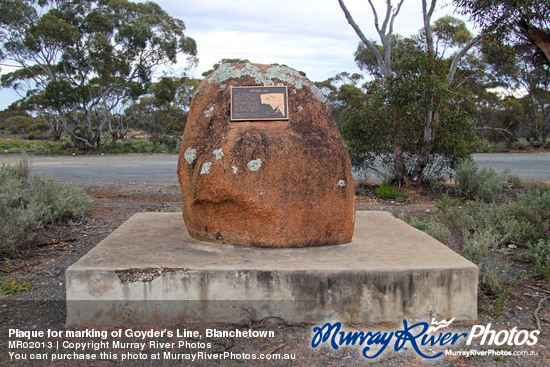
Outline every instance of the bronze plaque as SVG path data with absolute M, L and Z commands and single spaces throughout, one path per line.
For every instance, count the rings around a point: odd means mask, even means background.
M 231 87 L 231 121 L 268 120 L 288 120 L 288 94 L 286 86 L 269 87 L 261 86 L 246 86 L 244 87 Z

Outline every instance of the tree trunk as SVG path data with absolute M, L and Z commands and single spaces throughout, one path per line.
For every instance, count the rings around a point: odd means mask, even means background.
M 550 33 L 540 29 L 531 25 L 527 21 L 523 20 L 517 23 L 521 32 L 534 43 L 544 56 L 546 60 L 546 63 L 550 65 Z
M 424 139 L 422 148 L 418 158 L 415 165 L 412 176 L 413 176 L 412 181 L 415 184 L 420 184 L 422 181 L 422 174 L 427 166 L 430 156 L 433 152 L 436 130 L 438 126 L 439 122 L 439 106 L 436 106 L 436 108 L 432 110 L 427 111 L 425 120 L 424 131 Z
M 62 133 L 62 127 L 60 122 L 58 118 L 50 115 L 47 119 L 49 127 L 49 130 L 51 134 L 54 141 L 59 141 L 61 137 Z
M 393 123 L 393 128 L 394 142 L 393 147 L 394 165 L 395 175 L 392 180 L 401 185 L 405 184 L 405 166 L 403 157 L 402 144 L 401 132 L 400 128 L 401 124 L 399 110 L 395 107 L 391 107 Z

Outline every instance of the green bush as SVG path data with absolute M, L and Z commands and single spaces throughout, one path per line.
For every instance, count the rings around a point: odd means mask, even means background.
M 457 199 L 454 198 L 446 192 L 440 200 L 434 202 L 434 205 L 438 211 L 438 221 L 442 222 L 451 232 L 463 232 L 463 230 L 473 228 L 475 225 L 475 219 L 471 217 Z
M 513 142 L 511 146 L 513 148 L 511 149 L 522 150 L 529 150 L 533 148 L 532 144 L 525 138 L 519 138 L 518 140 Z
M 162 135 L 158 136 L 153 136 L 150 138 L 150 142 L 153 143 L 153 152 L 158 153 L 174 153 L 178 152 L 181 145 L 181 141 L 178 137 L 174 136 L 166 135 Z
M 492 169 L 483 169 L 479 171 L 477 164 L 473 161 L 466 161 L 459 165 L 456 171 L 456 182 L 458 191 L 462 196 L 473 199 L 478 199 L 487 202 L 491 202 L 500 201 L 502 198 L 503 190 L 508 187 L 506 177 L 505 175 L 501 175 Z
M 382 199 L 395 199 L 397 196 L 397 189 L 393 186 L 382 184 L 375 191 L 378 197 Z
M 33 194 L 41 203 L 45 207 L 47 221 L 51 223 L 60 222 L 77 221 L 82 219 L 86 214 L 87 209 L 91 203 L 91 199 L 80 189 L 75 187 L 64 185 L 58 181 L 50 177 L 40 178 L 42 177 L 33 177 L 32 182 L 31 181 Z
M 178 153 L 181 145 L 181 140 L 177 137 L 167 135 L 145 140 L 138 140 L 128 139 L 120 140 L 113 144 L 108 143 L 104 145 L 99 149 L 91 152 L 83 152 L 74 147 L 69 140 L 63 140 L 54 142 L 42 140 L 24 141 L 17 140 L 8 142 L 0 141 L 0 153 L 3 154 L 20 154 L 21 152 L 33 154 L 55 155 L 78 154 L 89 153 L 93 154 L 102 153 L 114 154 L 137 153 Z M 41 136 L 33 133 L 29 133 L 29 140 Z
M 402 214 L 397 217 L 406 222 L 412 226 L 426 233 L 441 242 L 443 242 L 446 240 L 449 233 L 448 229 L 441 223 L 431 218 L 427 219 L 424 219 L 413 216 L 405 216 Z
M 20 147 L 24 146 L 24 143 L 20 141 L 11 141 L 10 144 L 10 148 L 22 148 Z
M 151 141 L 147 140 L 136 140 L 134 145 L 135 147 L 136 152 L 148 153 L 152 153 L 154 149 L 154 145 Z
M 523 193 L 517 194 L 517 200 L 509 205 L 509 215 L 515 219 L 518 223 L 518 230 L 515 234 L 514 239 L 520 244 L 550 237 L 550 189 L 543 192 L 539 191 Z
M 422 219 L 414 217 L 406 217 L 402 215 L 398 217 L 444 243 L 447 238 L 451 227 L 462 237 L 462 244 L 460 251 L 463 256 L 477 265 L 480 271 L 479 282 L 481 298 L 491 310 L 495 316 L 499 316 L 504 309 L 515 287 L 514 279 L 510 271 L 510 265 L 505 259 L 501 259 L 497 250 L 504 236 L 492 228 L 488 217 L 489 205 L 483 202 L 481 206 L 472 205 L 464 209 L 454 201 L 445 196 L 440 206 L 446 210 L 447 217 L 441 215 L 434 219 Z M 487 213 L 481 216 L 479 212 Z M 450 224 L 449 228 L 445 223 Z
M 476 152 L 481 153 L 493 153 L 506 152 L 508 149 L 507 145 L 509 145 L 504 141 L 492 141 L 485 139 L 478 139 L 477 142 Z
M 550 189 L 544 193 L 537 192 L 533 193 L 521 193 L 517 195 L 517 199 L 507 204 L 486 203 L 481 201 L 470 203 L 461 203 L 447 195 L 435 203 L 438 213 L 438 220 L 453 232 L 462 234 L 463 239 L 478 232 L 489 231 L 499 246 L 512 243 L 521 247 L 525 247 L 527 243 L 550 237 Z
M 533 264 L 537 273 L 547 280 L 550 280 L 550 240 L 540 240 L 534 244 L 528 243 L 527 248 L 523 255 L 523 259 Z
M 489 257 L 493 251 L 497 250 L 499 242 L 499 236 L 489 228 L 482 228 L 472 233 L 468 232 L 464 232 L 464 239 L 462 252 L 465 257 L 474 263 L 479 264 Z
M 86 211 L 92 200 L 79 188 L 64 185 L 51 178 L 33 177 L 29 179 L 29 167 L 24 159 L 17 166 L 1 166 L 0 171 L 0 226 L 0 255 L 14 256 L 21 250 L 34 245 L 38 230 L 46 224 L 76 221 L 80 220 L 86 215 Z

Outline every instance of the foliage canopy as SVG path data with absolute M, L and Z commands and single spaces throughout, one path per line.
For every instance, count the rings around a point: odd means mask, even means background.
M 515 44 L 524 42 L 525 38 L 537 46 L 538 51 L 534 54 L 540 61 L 550 65 L 550 3 L 546 0 L 454 0 L 454 3 L 461 8 L 464 14 L 469 14 L 474 21 L 481 26 L 484 32 L 493 36 L 501 38 L 509 43 Z
M 162 65 L 176 63 L 180 54 L 188 54 L 190 62 L 194 62 L 196 47 L 195 41 L 184 34 L 185 27 L 182 21 L 171 17 L 153 2 L 135 3 L 125 0 L 4 0 L 0 5 L 0 54 L 2 58 L 18 65 L 20 69 L 2 76 L 2 85 L 25 92 L 25 97 L 19 102 L 25 108 L 46 113 L 55 113 L 73 142 L 79 149 L 92 149 L 101 146 L 101 133 L 107 127 L 111 130 L 116 130 L 116 120 L 114 116 L 125 102 L 137 99 L 146 92 L 152 81 L 155 68 Z

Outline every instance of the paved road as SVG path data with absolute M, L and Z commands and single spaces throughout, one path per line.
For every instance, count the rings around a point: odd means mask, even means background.
M 59 180 L 69 182 L 85 182 L 89 183 L 98 182 L 178 182 L 176 171 L 178 156 L 171 154 L 129 154 L 123 155 L 79 156 L 29 156 L 28 160 L 31 165 L 31 175 L 50 175 Z M 19 160 L 18 156 L 8 155 L 10 156 L 0 156 L 0 163 L 13 163 Z
M 550 181 L 550 153 L 532 154 L 506 153 L 502 154 L 475 154 L 474 159 L 480 167 L 492 168 L 498 172 L 502 172 L 508 169 L 514 174 L 516 174 L 523 178 Z
M 55 157 L 31 156 L 28 159 L 31 164 L 31 173 L 37 175 L 50 175 L 60 180 L 70 182 L 172 182 L 177 183 L 176 169 L 178 156 L 170 154 L 130 154 L 128 155 L 77 156 L 59 156 Z M 523 178 L 550 181 L 550 153 L 543 154 L 477 154 L 473 157 L 480 167 L 492 168 L 499 172 L 510 169 L 512 173 L 516 174 Z M 13 163 L 18 161 L 19 157 L 15 155 L 0 155 L 0 163 Z M 376 179 L 373 175 L 370 179 Z

